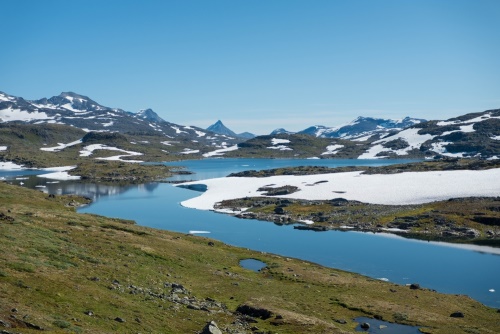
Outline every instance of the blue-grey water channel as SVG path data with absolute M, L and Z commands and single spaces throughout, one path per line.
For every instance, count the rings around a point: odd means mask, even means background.
M 500 308 L 500 248 L 468 246 L 412 240 L 386 234 L 334 231 L 320 232 L 297 230 L 290 226 L 279 226 L 269 222 L 254 220 L 242 220 L 228 215 L 185 208 L 180 205 L 181 201 L 200 195 L 196 192 L 164 183 L 153 183 L 123 187 L 81 183 L 73 181 L 61 181 L 57 183 L 48 183 L 53 181 L 33 176 L 16 180 L 23 172 L 6 176 L 12 181 L 50 193 L 76 193 L 94 198 L 93 204 L 79 209 L 80 213 L 92 213 L 135 220 L 140 225 L 186 233 L 204 231 L 201 235 L 219 240 L 228 244 L 310 261 L 326 266 L 350 271 L 401 284 L 418 283 L 422 286 L 446 293 L 465 294 L 487 305 Z M 407 160 L 296 160 L 249 159 L 209 159 L 171 163 L 167 165 L 183 166 L 197 174 L 175 176 L 175 180 L 195 180 L 225 176 L 232 172 L 254 169 L 267 169 L 287 166 L 310 165 L 332 166 L 365 165 L 371 166 L 407 162 Z

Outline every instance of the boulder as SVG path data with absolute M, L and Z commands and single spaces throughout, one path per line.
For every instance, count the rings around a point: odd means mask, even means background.
M 266 309 L 248 305 L 247 304 L 243 304 L 239 306 L 238 306 L 236 310 L 236 312 L 252 317 L 257 318 L 264 320 L 271 318 L 273 314 L 271 311 Z
M 222 334 L 222 332 L 214 321 L 209 321 L 203 329 L 201 333 L 202 334 Z
M 464 313 L 459 311 L 455 312 L 454 311 L 451 315 L 450 313 L 450 317 L 457 318 L 464 318 Z
M 359 326 L 363 329 L 365 329 L 365 330 L 370 328 L 370 324 L 366 322 L 363 323 Z

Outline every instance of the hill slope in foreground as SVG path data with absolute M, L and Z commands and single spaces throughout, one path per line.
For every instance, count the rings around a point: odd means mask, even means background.
M 208 321 L 215 321 L 223 333 L 337 333 L 352 332 L 357 325 L 352 319 L 362 316 L 423 327 L 422 331 L 428 333 L 496 333 L 500 319 L 500 313 L 465 296 L 440 294 L 417 286 L 401 286 L 351 273 L 323 267 L 307 262 L 233 247 L 203 238 L 136 226 L 133 222 L 87 214 L 76 214 L 73 208 L 86 200 L 79 197 L 46 195 L 40 192 L 0 183 L 0 241 L 2 245 L 0 256 L 0 329 L 5 333 L 66 332 L 111 333 L 200 333 Z M 239 260 L 256 257 L 268 266 L 258 273 L 240 267 Z M 450 317 L 454 313 L 464 317 Z

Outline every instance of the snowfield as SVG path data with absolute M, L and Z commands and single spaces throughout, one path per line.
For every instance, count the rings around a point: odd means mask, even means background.
M 58 143 L 58 146 L 54 147 L 46 148 L 40 148 L 40 150 L 45 151 L 54 152 L 58 152 L 64 149 L 65 148 L 80 144 L 82 143 L 82 141 L 81 139 L 70 143 L 65 144 L 63 143 Z
M 238 150 L 238 145 L 234 145 L 234 146 L 224 148 L 209 152 L 203 154 L 203 158 L 204 157 L 223 156 L 225 153 L 226 152 Z
M 385 158 L 377 155 L 379 152 L 389 151 L 398 155 L 408 155 L 408 152 L 413 149 L 419 149 L 422 144 L 429 140 L 434 138 L 435 136 L 427 134 L 423 135 L 417 134 L 420 129 L 416 128 L 410 128 L 400 132 L 396 134 L 373 142 L 374 146 L 373 146 L 367 151 L 358 157 L 358 159 L 374 159 Z M 393 150 L 383 147 L 382 143 L 383 144 L 398 139 L 402 139 L 407 142 L 409 146 L 403 149 L 397 150 Z
M 45 112 L 40 112 L 36 111 L 31 113 L 23 110 L 18 109 L 14 109 L 10 108 L 0 110 L 0 121 L 4 122 L 17 121 L 25 121 L 42 120 L 53 119 L 53 117 L 49 117 Z
M 327 200 L 340 197 L 350 200 L 356 200 L 366 203 L 392 205 L 417 204 L 463 197 L 500 196 L 500 169 L 491 169 L 478 171 L 464 170 L 450 171 L 412 172 L 393 174 L 381 174 L 367 175 L 360 172 L 354 172 L 297 176 L 276 176 L 260 178 L 248 177 L 229 177 L 187 182 L 181 185 L 205 184 L 208 190 L 200 196 L 182 202 L 182 206 L 204 210 L 213 210 L 216 203 L 225 200 L 248 197 L 263 197 L 257 189 L 272 184 L 274 188 L 288 185 L 298 187 L 300 191 L 280 197 L 310 200 Z
M 73 169 L 77 167 L 75 166 L 62 166 L 64 167 L 59 167 L 45 168 L 41 170 L 52 171 L 52 173 L 37 175 L 37 177 L 44 178 L 52 179 L 53 180 L 78 180 L 82 177 L 78 176 L 72 176 L 68 174 L 68 171 Z
M 140 163 L 144 161 L 136 160 L 124 160 L 121 158 L 126 157 L 142 155 L 140 152 L 128 151 L 114 147 L 107 146 L 102 144 L 93 144 L 84 147 L 80 152 L 80 157 L 87 157 L 93 154 L 94 150 L 108 150 L 121 152 L 126 153 L 120 155 L 103 158 L 95 158 L 101 160 L 115 160 L 119 161 L 135 163 Z

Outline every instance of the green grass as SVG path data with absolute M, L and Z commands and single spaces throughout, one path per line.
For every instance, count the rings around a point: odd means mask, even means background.
M 16 327 L 11 330 L 17 333 L 35 333 L 20 320 L 26 315 L 29 322 L 55 333 L 198 333 L 207 321 L 215 320 L 224 331 L 233 330 L 249 334 L 253 325 L 261 331 L 276 333 L 337 333 L 352 332 L 356 324 L 351 319 L 359 316 L 380 317 L 390 321 L 425 326 L 432 333 L 468 333 L 473 328 L 482 333 L 496 333 L 500 319 L 500 313 L 464 296 L 439 294 L 425 289 L 416 290 L 299 260 L 232 247 L 206 238 L 163 231 L 137 226 L 128 221 L 75 213 L 74 209 L 63 205 L 71 199 L 65 196 L 49 198 L 43 193 L 0 183 L 0 211 L 15 220 L 0 222 L 0 319 Z M 209 298 L 220 306 L 211 306 L 211 311 L 196 310 L 169 299 L 172 286 L 165 283 L 183 284 L 186 291 L 177 295 L 201 302 Z M 265 309 L 273 313 L 268 320 L 256 319 L 256 323 L 246 323 L 234 310 L 243 304 Z M 254 257 L 267 264 L 267 269 L 257 273 L 240 267 L 239 260 Z M 458 310 L 465 312 L 465 319 L 453 319 L 448 316 Z M 346 325 L 336 323 L 336 319 L 347 319 Z M 124 323 L 116 321 L 117 316 L 124 319 Z M 236 325 L 237 321 L 243 322 L 243 327 Z M 275 319 L 278 314 L 284 319 Z M 16 315 L 17 321 L 10 317 Z

